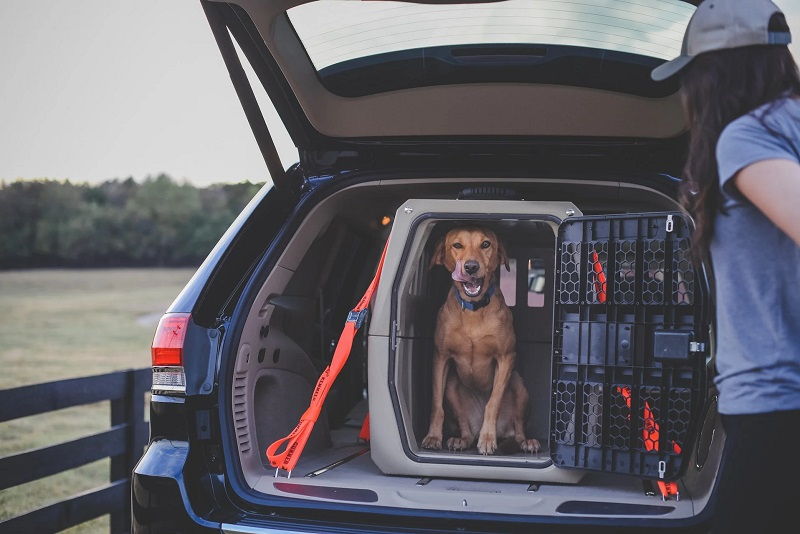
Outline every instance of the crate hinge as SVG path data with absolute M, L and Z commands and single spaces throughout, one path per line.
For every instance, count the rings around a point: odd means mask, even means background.
M 692 352 L 704 352 L 705 350 L 705 343 L 703 342 L 697 342 L 693 341 L 689 343 L 689 351 Z

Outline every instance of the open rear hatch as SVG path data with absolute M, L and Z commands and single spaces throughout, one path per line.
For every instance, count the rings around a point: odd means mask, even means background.
M 648 75 L 653 68 L 679 52 L 683 31 L 695 7 L 679 0 L 561 3 L 554 0 L 507 0 L 499 2 L 418 2 L 363 0 L 275 0 L 267 2 L 256 0 L 201 0 L 243 106 L 276 185 L 281 185 L 283 171 L 231 37 L 254 69 L 298 149 L 304 171 L 308 174 L 351 168 L 368 168 L 392 157 L 429 155 L 460 147 L 459 155 L 532 151 L 532 147 L 545 146 L 554 151 L 571 149 L 597 157 L 619 146 L 627 147 L 629 157 L 637 147 L 664 172 L 675 170 L 681 147 L 674 142 L 686 130 L 675 81 L 653 82 Z M 655 155 L 666 148 L 671 155 L 658 159 Z

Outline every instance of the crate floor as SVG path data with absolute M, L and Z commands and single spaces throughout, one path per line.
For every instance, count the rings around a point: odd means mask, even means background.
M 577 484 L 535 484 L 535 479 L 528 482 L 412 477 L 383 474 L 371 460 L 367 444 L 357 439 L 361 418 L 353 417 L 348 424 L 332 432 L 333 447 L 323 450 L 304 454 L 289 479 L 284 471 L 276 478 L 273 471 L 261 477 L 254 486 L 255 490 L 269 495 L 320 501 L 346 502 L 374 506 L 482 513 L 567 517 L 577 515 L 588 515 L 614 517 L 647 517 L 655 519 L 689 518 L 695 513 L 692 500 L 681 484 L 681 499 L 663 501 L 659 495 L 645 495 L 642 479 L 612 474 L 589 473 Z
M 435 455 L 440 454 L 451 458 L 454 453 L 467 459 L 472 458 L 476 460 L 485 460 L 488 456 L 481 455 L 475 446 L 468 449 L 453 451 L 446 449 L 438 450 L 424 450 L 426 455 Z M 549 450 L 545 447 L 536 453 L 527 453 L 519 451 L 503 454 L 501 455 L 505 458 L 524 458 L 539 461 L 547 461 L 549 458 Z

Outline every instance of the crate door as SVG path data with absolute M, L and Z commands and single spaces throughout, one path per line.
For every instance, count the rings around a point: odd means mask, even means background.
M 629 474 L 647 478 L 675 479 L 682 471 L 705 394 L 705 364 L 708 341 L 706 281 L 692 265 L 688 257 L 690 226 L 680 213 L 649 213 L 645 214 L 576 217 L 565 220 L 560 226 L 557 246 L 554 315 L 551 438 L 551 455 L 556 466 Z

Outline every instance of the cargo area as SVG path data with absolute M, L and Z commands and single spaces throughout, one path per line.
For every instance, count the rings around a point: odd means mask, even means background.
M 505 480 L 487 480 L 410 476 L 387 476 L 379 470 L 371 459 L 368 446 L 357 438 L 366 406 L 359 405 L 339 428 L 330 431 L 330 446 L 306 452 L 289 479 L 284 472 L 279 478 L 274 478 L 274 470 L 264 471 L 254 482 L 252 489 L 276 497 L 290 497 L 318 502 L 358 503 L 363 505 L 454 512 L 475 512 L 520 515 L 580 516 L 585 515 L 654 517 L 671 519 L 692 517 L 698 506 L 689 495 L 686 486 L 681 483 L 681 499 L 664 502 L 657 494 L 656 486 L 637 478 L 593 473 L 588 474 L 577 484 L 560 484 Z
M 704 507 L 721 453 L 722 440 L 713 438 L 717 420 L 713 401 L 699 394 L 704 376 L 687 369 L 694 356 L 681 353 L 695 316 L 683 310 L 689 297 L 671 291 L 697 281 L 671 264 L 685 260 L 671 240 L 664 250 L 643 249 L 626 260 L 614 247 L 626 239 L 642 243 L 656 238 L 640 227 L 604 238 L 602 222 L 559 233 L 560 219 L 527 209 L 509 216 L 524 203 L 542 203 L 575 216 L 624 218 L 631 213 L 675 213 L 675 202 L 652 190 L 620 184 L 526 179 L 505 184 L 520 200 L 486 200 L 491 193 L 460 179 L 365 184 L 343 190 L 325 199 L 306 217 L 272 270 L 263 276 L 244 325 L 236 354 L 231 354 L 232 380 L 230 406 L 234 460 L 248 486 L 263 496 L 397 508 L 531 515 L 690 518 Z M 474 451 L 425 450 L 419 447 L 430 417 L 431 357 L 436 312 L 449 291 L 449 272 L 429 266 L 432 242 L 452 225 L 475 222 L 476 205 L 510 204 L 505 216 L 486 208 L 480 222 L 493 229 L 508 247 L 509 271 L 501 267 L 498 281 L 512 313 L 517 340 L 517 368 L 531 397 L 526 434 L 539 440 L 543 447 L 537 454 L 514 453 L 483 456 Z M 399 209 L 410 199 L 454 202 L 471 216 L 439 213 L 414 227 L 400 270 L 389 278 L 393 281 L 358 337 L 294 472 L 276 475 L 263 453 L 268 445 L 291 432 L 308 403 L 317 378 L 329 361 L 347 314 L 366 288 Z M 650 250 L 650 261 L 671 262 L 666 271 L 630 283 L 636 301 L 624 302 L 620 261 L 646 262 Z M 662 500 L 655 481 L 661 460 L 685 447 L 681 463 L 667 463 L 679 477 L 680 499 Z M 650 415 L 663 425 L 659 443 L 677 443 L 677 450 L 648 446 L 642 434 L 648 418 L 630 416 L 642 412 L 646 399 Z M 578 263 L 574 293 L 584 292 L 573 301 L 563 263 L 574 258 Z M 367 411 L 371 417 L 372 443 L 357 438 Z M 662 358 L 636 357 L 634 346 L 663 349 Z M 609 274 L 602 291 L 592 279 L 596 262 Z M 624 356 L 622 347 L 632 347 L 631 361 L 623 369 L 617 365 Z M 591 249 L 590 243 L 609 239 L 613 250 Z M 627 326 L 635 329 L 628 339 L 616 332 Z M 609 424 L 621 427 L 614 444 Z M 602 360 L 594 347 L 603 343 Z M 376 361 L 375 349 L 387 356 Z

